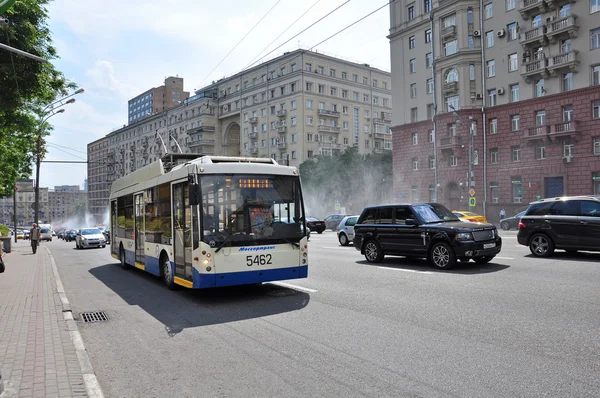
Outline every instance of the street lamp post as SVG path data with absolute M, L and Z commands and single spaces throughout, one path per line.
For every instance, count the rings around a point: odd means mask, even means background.
M 42 137 L 44 129 L 44 124 L 49 118 L 65 111 L 64 106 L 76 102 L 73 96 L 84 92 L 84 88 L 80 88 L 73 93 L 57 100 L 51 103 L 44 108 L 41 113 L 40 120 L 36 142 L 36 171 L 35 186 L 34 223 L 39 225 L 39 181 L 42 151 Z

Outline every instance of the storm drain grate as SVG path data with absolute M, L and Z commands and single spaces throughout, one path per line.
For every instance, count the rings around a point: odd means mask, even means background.
M 81 313 L 81 319 L 82 319 L 84 323 L 91 323 L 107 321 L 109 320 L 107 314 L 102 311 L 96 311 L 94 312 L 89 312 Z

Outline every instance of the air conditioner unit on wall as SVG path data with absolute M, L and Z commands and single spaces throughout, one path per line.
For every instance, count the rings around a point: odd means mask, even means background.
M 476 99 L 482 99 L 482 94 L 476 94 Z
M 502 29 L 498 31 L 497 34 L 498 37 L 504 37 L 505 33 L 505 31 L 506 30 Z
M 505 92 L 504 88 L 499 88 L 497 91 L 497 92 L 499 95 L 503 95 Z
M 567 164 L 572 162 L 572 156 L 566 156 L 564 158 L 563 156 L 563 161 L 566 165 Z
M 476 30 L 473 31 L 473 36 L 476 37 L 480 37 L 480 31 Z

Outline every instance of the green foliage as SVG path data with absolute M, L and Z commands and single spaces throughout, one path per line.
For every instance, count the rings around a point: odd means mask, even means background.
M 334 202 L 339 201 L 341 207 L 345 207 L 346 213 L 356 213 L 361 211 L 364 206 L 390 201 L 389 197 L 392 187 L 392 153 L 361 155 L 356 147 L 351 147 L 337 156 L 317 156 L 302 163 L 299 168 L 303 186 L 305 203 L 308 215 L 322 218 L 334 212 Z
M 3 236 L 10 236 L 10 228 L 4 225 L 0 224 L 0 235 Z
M 42 131 L 42 136 L 48 134 L 49 126 L 41 126 L 39 121 L 42 109 L 60 96 L 67 94 L 67 90 L 76 86 L 72 83 L 68 82 L 60 71 L 56 70 L 50 62 L 44 63 L 4 50 L 0 50 L 0 164 L 2 168 L 0 175 L 0 196 L 11 196 L 16 179 L 27 178 L 31 175 L 33 156 L 36 150 L 36 137 Z M 51 35 L 46 22 L 48 17 L 46 6 L 50 0 L 19 0 L 2 16 L 10 21 L 7 26 L 0 27 L 0 42 L 29 53 L 50 60 L 57 58 L 56 51 L 52 45 Z

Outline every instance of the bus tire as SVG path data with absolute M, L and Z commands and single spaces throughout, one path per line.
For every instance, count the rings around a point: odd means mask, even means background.
M 129 266 L 126 262 L 125 255 L 125 251 L 122 245 L 121 245 L 119 250 L 119 254 L 120 264 L 122 269 L 126 270 L 130 269 L 130 264 Z
M 162 252 L 160 258 L 160 271 L 161 277 L 167 288 L 171 290 L 176 290 L 177 286 L 174 281 L 171 264 L 169 259 L 165 252 Z

